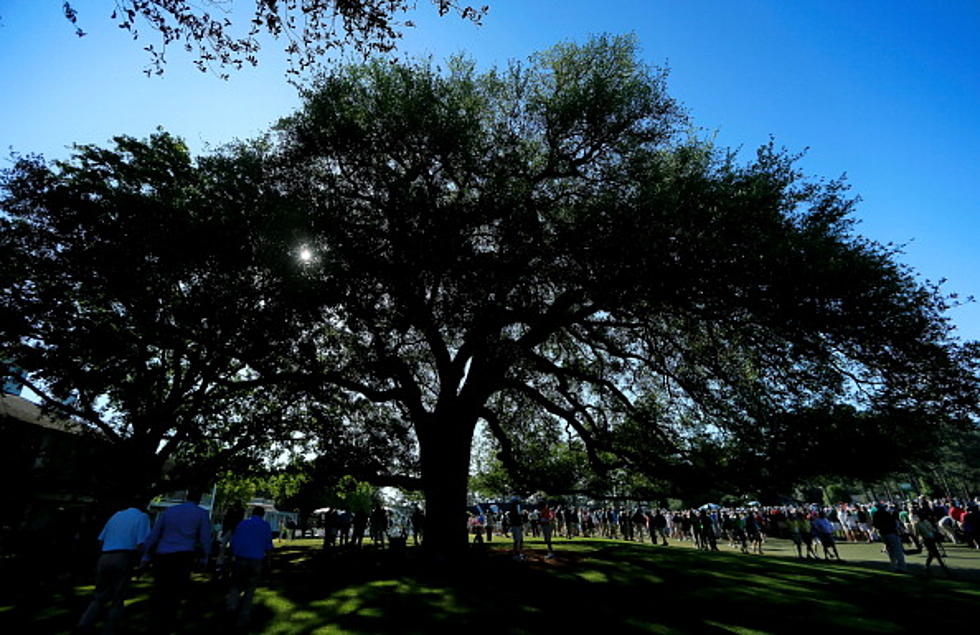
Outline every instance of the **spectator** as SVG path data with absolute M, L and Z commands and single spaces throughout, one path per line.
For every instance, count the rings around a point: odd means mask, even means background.
M 826 516 L 821 510 L 812 521 L 813 532 L 821 544 L 824 554 L 825 559 L 830 559 L 831 551 L 837 560 L 841 560 L 833 536 L 833 528 Z
M 542 536 L 547 548 L 547 553 L 546 558 L 553 558 L 554 556 L 552 541 L 555 517 L 555 513 L 549 506 L 547 502 L 542 502 L 540 505 L 539 520 Z
M 103 630 L 107 635 L 113 633 L 122 615 L 126 593 L 128 589 L 133 570 L 139 559 L 139 553 L 150 532 L 149 517 L 141 510 L 146 502 L 141 499 L 130 506 L 112 515 L 104 526 L 98 538 L 101 543 L 101 554 L 97 565 L 94 597 L 78 623 L 78 632 L 90 632 L 106 602 L 109 602 L 109 609 Z
M 383 548 L 385 543 L 385 539 L 389 524 L 388 516 L 386 511 L 380 504 L 376 504 L 370 516 L 370 528 L 371 540 L 375 547 Z
M 962 528 L 967 546 L 973 547 L 975 549 L 980 549 L 980 512 L 976 503 L 971 503 L 968 507 L 967 512 L 963 515 Z
M 878 505 L 872 516 L 872 524 L 882 538 L 890 561 L 892 572 L 907 572 L 903 546 L 899 533 L 897 517 L 883 503 Z
M 208 550 L 211 540 L 211 528 L 208 513 L 198 505 L 202 492 L 198 489 L 189 489 L 186 496 L 186 502 L 169 508 L 159 515 L 147 540 L 143 559 L 144 563 L 153 560 L 155 584 L 152 598 L 158 626 L 163 633 L 173 633 L 176 629 L 180 604 L 190 591 L 191 572 L 197 558 L 205 567 L 208 560 Z
M 662 510 L 658 509 L 652 519 L 652 525 L 655 534 L 653 542 L 656 543 L 658 537 L 662 542 L 662 546 L 668 546 L 667 533 L 667 519 Z
M 411 522 L 414 544 L 418 546 L 422 537 L 425 518 L 424 512 L 417 504 L 413 510 L 411 517 Z M 489 528 L 491 527 L 491 522 L 488 520 L 487 527 L 487 539 L 490 540 L 492 534 Z
M 268 551 L 273 549 L 271 526 L 264 519 L 265 509 L 257 505 L 252 511 L 251 517 L 238 524 L 231 541 L 231 549 L 235 560 L 231 586 L 227 600 L 227 610 L 240 628 L 248 624 L 254 593 L 261 575 L 263 562 Z
M 219 573 L 223 576 L 227 569 L 227 554 L 234 531 L 239 523 L 244 519 L 244 509 L 241 504 L 235 503 L 226 510 L 221 527 L 221 531 L 218 549 L 218 565 Z
M 514 558 L 518 560 L 523 560 L 524 556 L 522 552 L 523 546 L 523 526 L 524 520 L 520 510 L 518 502 L 514 501 L 512 505 L 511 509 L 508 513 L 507 518 L 510 526 L 513 539 L 513 550 Z
M 916 509 L 912 516 L 914 520 L 913 527 L 915 532 L 919 537 L 923 545 L 927 552 L 926 569 L 928 574 L 933 560 L 938 561 L 943 571 L 949 575 L 949 571 L 938 549 L 938 530 L 926 514 Z

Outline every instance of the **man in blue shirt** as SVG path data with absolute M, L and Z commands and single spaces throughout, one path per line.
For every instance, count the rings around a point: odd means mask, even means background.
M 156 520 L 145 547 L 144 562 L 153 559 L 155 580 L 153 597 L 158 626 L 165 634 L 176 630 L 177 614 L 181 600 L 189 594 L 191 572 L 197 558 L 206 566 L 211 543 L 211 526 L 208 513 L 198 505 L 202 494 L 200 490 L 191 489 L 187 491 L 186 502 L 166 509 Z
M 113 633 L 122 615 L 126 594 L 134 567 L 139 557 L 139 551 L 150 533 L 149 518 L 141 509 L 146 503 L 141 499 L 132 506 L 115 513 L 107 522 L 98 539 L 102 543 L 101 554 L 97 566 L 95 592 L 92 600 L 78 624 L 78 632 L 90 632 L 106 601 L 110 604 L 103 632 L 107 634 Z
M 248 624 L 254 592 L 258 584 L 264 558 L 267 552 L 273 548 L 272 533 L 271 527 L 264 519 L 265 509 L 256 505 L 250 518 L 239 523 L 232 537 L 231 546 L 235 561 L 232 578 L 232 583 L 227 600 L 228 613 L 236 618 L 237 625 L 243 627 Z

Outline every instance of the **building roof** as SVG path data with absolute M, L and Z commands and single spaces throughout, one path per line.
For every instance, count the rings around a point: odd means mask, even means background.
M 82 431 L 82 426 L 68 419 L 53 417 L 50 413 L 46 413 L 40 405 L 21 397 L 9 394 L 0 394 L 0 417 L 13 419 L 26 423 L 64 432 L 77 433 Z

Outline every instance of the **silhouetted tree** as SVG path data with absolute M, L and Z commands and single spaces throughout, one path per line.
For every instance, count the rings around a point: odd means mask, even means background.
M 3 356 L 47 381 L 54 403 L 74 387 L 80 391 L 79 413 L 109 436 L 117 424 L 141 428 L 145 451 L 172 433 L 189 451 L 209 445 L 194 435 L 204 422 L 237 423 L 217 416 L 227 401 L 242 421 L 261 421 L 267 437 L 303 430 L 319 436 L 322 472 L 423 489 L 426 499 L 426 548 L 453 552 L 467 546 L 460 511 L 465 503 L 473 438 L 479 422 L 494 437 L 497 460 L 521 483 L 534 484 L 536 472 L 585 460 L 597 481 L 637 483 L 652 493 L 665 479 L 705 488 L 741 466 L 724 464 L 730 452 L 777 466 L 808 448 L 795 435 L 836 435 L 858 444 L 882 427 L 899 447 L 930 439 L 951 422 L 969 423 L 979 404 L 975 354 L 951 337 L 946 298 L 897 262 L 898 252 L 854 234 L 845 185 L 804 179 L 791 156 L 768 143 L 748 163 L 688 135 L 688 119 L 666 92 L 666 72 L 639 63 L 632 38 L 600 37 L 582 45 L 562 44 L 506 69 L 478 73 L 471 62 L 453 59 L 443 71 L 426 63 L 345 65 L 321 76 L 304 91 L 302 110 L 283 120 L 271 138 L 191 162 L 182 146 L 165 137 L 108 151 L 91 148 L 56 171 L 27 158 L 6 175 L 2 241 L 13 250 L 0 309 L 5 324 Z M 91 417 L 106 394 L 117 423 Z M 263 401 L 233 400 L 233 393 L 267 397 L 273 417 L 262 416 Z
M 234 10 L 247 4 L 247 0 L 233 2 L 226 0 L 116 0 L 105 4 L 112 9 L 111 19 L 138 39 L 141 30 L 147 30 L 160 36 L 160 48 L 151 43 L 144 47 L 151 59 L 146 74 L 163 74 L 168 47 L 176 45 L 196 54 L 195 64 L 201 71 L 212 71 L 227 79 L 227 69 L 239 69 L 246 65 L 258 65 L 260 49 L 259 37 L 264 33 L 282 42 L 291 62 L 288 74 L 298 74 L 304 69 L 314 65 L 331 50 L 345 48 L 367 55 L 392 52 L 404 29 L 414 27 L 413 22 L 401 17 L 417 5 L 411 0 L 254 0 L 251 16 Z M 475 8 L 452 0 L 429 0 L 441 17 L 451 13 L 478 24 L 489 9 L 485 6 Z M 77 36 L 85 36 L 75 4 L 69 0 L 63 3 L 64 16 L 76 27 Z
M 782 424 L 801 427 L 789 414 L 850 404 L 893 432 L 930 428 L 975 413 L 977 388 L 972 356 L 950 339 L 946 299 L 897 262 L 897 252 L 852 233 L 852 202 L 843 183 L 807 181 L 794 166 L 795 158 L 768 143 L 748 163 L 686 135 L 688 121 L 665 90 L 665 73 L 639 63 L 631 38 L 597 38 L 583 45 L 563 44 L 505 69 L 478 73 L 470 62 L 454 60 L 446 68 L 380 63 L 340 68 L 322 76 L 304 93 L 304 107 L 279 125 L 279 159 L 268 175 L 286 201 L 278 222 L 293 231 L 278 250 L 292 250 L 304 266 L 285 269 L 283 280 L 302 280 L 309 330 L 295 377 L 310 388 L 337 387 L 418 439 L 420 484 L 427 495 L 427 545 L 448 550 L 466 545 L 458 511 L 465 502 L 472 438 L 480 420 L 494 437 L 503 463 L 516 471 L 533 450 L 528 440 L 574 438 L 598 474 L 622 466 L 690 478 L 711 467 L 706 449 L 734 439 L 756 448 Z
M 262 325 L 289 315 L 259 279 L 261 254 L 253 251 L 249 234 L 258 230 L 244 215 L 262 200 L 256 148 L 219 153 L 194 161 L 183 141 L 161 132 L 144 141 L 119 136 L 111 148 L 78 146 L 70 160 L 48 164 L 38 157 L 22 157 L 1 175 L 0 251 L 4 252 L 3 292 L 0 302 L 2 359 L 15 360 L 28 374 L 27 382 L 57 416 L 73 419 L 81 430 L 98 436 L 113 447 L 104 480 L 107 490 L 157 491 L 195 480 L 209 480 L 217 470 L 251 459 L 276 439 L 274 422 L 291 416 L 290 402 L 275 393 L 242 358 L 274 330 Z M 288 338 L 284 327 L 275 331 Z

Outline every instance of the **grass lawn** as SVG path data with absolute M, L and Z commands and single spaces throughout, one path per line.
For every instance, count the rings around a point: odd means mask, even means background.
M 958 545 L 946 547 L 956 579 L 947 579 L 941 570 L 925 575 L 923 555 L 909 556 L 911 575 L 890 574 L 880 545 L 841 544 L 842 564 L 798 560 L 788 541 L 768 540 L 765 555 L 742 555 L 721 544 L 719 553 L 702 553 L 683 542 L 666 547 L 602 540 L 556 541 L 557 558 L 548 560 L 539 541 L 528 540 L 528 559 L 518 562 L 508 556 L 509 541 L 496 540 L 464 561 L 433 565 L 411 548 L 402 555 L 366 547 L 362 552 L 321 552 L 318 541 L 300 540 L 285 543 L 274 553 L 270 575 L 256 595 L 251 632 L 278 635 L 341 633 L 594 633 L 600 635 L 639 633 L 889 633 L 915 630 L 929 635 L 975 622 L 980 600 L 980 553 Z M 9 589 L 0 601 L 0 633 L 12 635 L 69 632 L 86 605 L 93 587 L 56 584 Z M 184 634 L 222 633 L 222 585 L 200 574 L 187 609 Z M 121 633 L 153 632 L 148 602 L 149 580 L 135 582 Z

